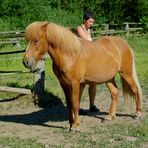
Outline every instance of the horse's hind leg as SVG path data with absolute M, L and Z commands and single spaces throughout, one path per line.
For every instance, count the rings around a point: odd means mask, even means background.
M 111 95 L 112 100 L 111 103 L 108 116 L 104 119 L 112 120 L 116 118 L 115 112 L 116 114 L 116 108 L 118 100 L 119 95 L 119 91 L 116 84 L 114 80 L 114 77 L 111 81 L 107 82 L 107 87 L 109 88 Z
M 134 80 L 132 76 L 128 75 L 123 75 L 122 73 L 122 80 L 123 82 L 128 84 L 131 90 L 128 90 L 130 92 L 131 91 L 132 94 L 135 98 L 136 106 L 137 118 L 140 118 L 142 115 L 142 102 L 141 97 L 142 97 L 140 93 L 141 93 L 140 87 L 138 87 L 138 85 Z

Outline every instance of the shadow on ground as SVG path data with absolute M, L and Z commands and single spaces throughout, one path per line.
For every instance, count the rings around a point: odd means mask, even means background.
M 108 112 L 101 111 L 99 112 L 90 112 L 89 110 L 85 109 L 81 109 L 82 111 L 81 110 L 82 114 L 79 115 L 88 116 L 92 116 L 99 119 L 103 122 L 104 122 L 105 118 L 108 114 Z M 116 113 L 116 117 L 126 117 L 133 118 L 136 116 L 134 115 L 122 113 Z
M 35 103 L 41 108 L 37 109 L 34 109 L 38 111 L 36 111 L 24 114 L 2 115 L 0 115 L 0 121 L 7 122 L 22 123 L 20 124 L 33 125 L 48 126 L 50 126 L 45 123 L 51 121 L 55 122 L 59 122 L 66 121 L 67 119 L 67 111 L 66 107 L 62 101 L 61 100 L 61 99 L 56 96 L 55 96 L 51 93 L 44 92 L 44 96 L 41 96 L 38 101 L 36 100 L 34 100 L 38 102 L 39 103 Z M 8 102 L 9 101 L 13 101 L 19 98 L 19 96 L 16 97 L 7 99 L 8 100 L 4 100 L 0 101 L 0 103 Z M 61 127 L 56 127 L 59 128 L 63 128 Z M 50 128 L 52 126 L 51 124 Z

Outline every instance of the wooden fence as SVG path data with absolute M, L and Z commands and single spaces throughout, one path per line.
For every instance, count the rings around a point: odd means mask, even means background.
M 35 73 L 35 75 L 33 83 L 34 83 L 34 87 L 33 91 L 29 89 L 19 88 L 15 88 L 3 86 L 0 86 L 0 91 L 7 91 L 19 93 L 23 94 L 27 94 L 42 95 L 42 94 L 44 90 L 45 69 L 45 64 L 44 59 L 40 61 L 40 65 L 41 69 L 40 71 Z M 100 30 L 99 25 L 94 25 L 94 31 L 92 31 L 92 34 L 93 38 L 97 38 L 98 36 L 105 35 L 119 34 L 126 33 L 126 35 L 129 35 L 131 31 L 132 32 L 139 31 L 143 29 L 141 27 L 137 27 L 139 24 L 139 26 L 142 24 L 138 23 L 133 23 L 125 22 L 123 25 L 125 26 L 123 30 L 119 30 L 113 29 L 117 26 L 116 24 L 114 25 L 104 24 L 102 25 L 104 29 L 102 30 Z M 18 31 L 0 32 L 0 46 L 2 46 L 8 44 L 13 44 L 17 46 L 20 46 L 21 41 L 24 40 L 24 30 L 20 30 L 22 31 Z M 0 55 L 7 54 L 16 54 L 21 52 L 25 52 L 25 50 L 21 50 L 21 51 L 2 52 L 0 52 Z M 6 71 L 4 72 L 3 70 L 3 73 L 18 73 L 18 71 Z M 75 27 L 70 27 L 70 28 L 72 31 L 75 30 Z M 21 73 L 25 73 L 26 71 L 25 72 L 21 71 L 19 72 Z M 111 27 L 115 26 L 114 27 L 114 28 Z
M 35 72 L 34 75 L 34 79 L 33 81 L 34 87 L 31 91 L 31 89 L 21 88 L 17 88 L 4 86 L 0 86 L 0 91 L 3 92 L 11 92 L 23 94 L 32 94 L 36 97 L 37 96 L 42 95 L 42 94 L 44 90 L 44 86 L 45 72 L 45 66 L 44 59 L 42 59 L 40 63 L 41 64 L 37 66 L 40 68 L 41 68 L 40 71 Z M 0 71 L 0 74 L 5 76 L 6 75 L 17 74 L 28 73 L 32 73 L 29 71 L 14 71 L 16 70 L 11 71 L 7 71 L 3 70 L 4 71 Z M 3 52 L 0 53 L 0 55 L 13 54 L 23 53 L 26 51 L 24 50 L 19 50 L 19 51 Z
M 129 35 L 131 33 L 135 32 L 140 31 L 142 30 L 141 23 L 127 22 L 126 22 L 122 24 L 122 30 L 120 29 L 119 31 L 118 27 L 119 28 L 118 26 L 120 25 L 114 24 L 100 24 L 102 25 L 95 24 L 93 28 L 93 31 L 91 33 L 93 38 L 97 38 L 98 36 L 107 35 L 123 34 L 123 33 L 127 35 Z M 4 32 L 0 32 L 0 47 L 1 45 L 10 44 L 14 44 L 18 46 L 19 46 L 21 41 L 24 40 L 24 30 L 19 30 L 21 31 L 12 31 Z M 66 27 L 72 30 L 74 33 L 76 28 L 76 27 Z
M 18 47 L 20 44 L 20 43 L 24 38 L 24 30 L 19 30 L 21 31 L 12 31 L 4 32 L 0 32 L 0 46 L 8 44 L 16 44 Z
M 107 24 L 97 25 L 99 24 L 94 25 L 92 33 L 92 35 L 94 39 L 98 37 L 98 36 L 109 35 L 123 34 L 127 34 L 125 35 L 129 36 L 129 34 L 135 32 L 140 31 L 144 28 L 141 27 L 142 24 L 140 23 L 128 22 L 124 22 L 124 23 L 119 25 L 117 24 Z M 101 30 L 99 29 L 102 28 Z

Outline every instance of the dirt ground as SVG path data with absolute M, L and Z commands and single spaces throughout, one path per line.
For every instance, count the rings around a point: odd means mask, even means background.
M 63 103 L 58 98 L 46 108 L 40 108 L 34 105 L 32 101 L 31 96 L 27 95 L 23 96 L 19 96 L 15 98 L 11 98 L 6 100 L 1 100 L 0 103 L 0 137 L 11 137 L 15 136 L 23 139 L 33 138 L 34 139 L 38 139 L 38 142 L 45 144 L 49 144 L 51 145 L 60 144 L 62 140 L 63 141 L 64 138 L 62 133 L 57 133 L 58 129 L 68 129 L 69 125 L 67 118 L 67 113 L 66 108 Z M 92 114 L 88 112 L 88 115 L 81 115 L 79 116 L 80 120 L 80 131 L 84 132 L 89 130 L 93 127 L 99 126 L 101 124 L 105 124 L 102 122 L 108 111 L 110 103 L 110 95 L 108 91 L 107 91 L 100 93 L 96 98 L 96 103 L 99 107 L 101 111 L 100 113 Z M 132 122 L 132 117 L 124 112 L 125 108 L 124 101 L 122 95 L 121 95 L 119 99 L 119 102 L 117 108 L 117 119 L 113 122 Z M 144 113 L 147 117 L 148 113 L 148 101 L 147 96 L 143 96 Z M 88 110 L 89 103 L 89 99 L 88 98 L 81 102 L 81 108 Z

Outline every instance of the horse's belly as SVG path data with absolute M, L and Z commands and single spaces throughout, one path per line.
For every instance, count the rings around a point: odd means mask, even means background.
M 109 74 L 102 74 L 90 76 L 85 77 L 85 80 L 99 83 L 102 83 L 112 79 L 114 77 L 116 73 L 111 74 L 107 75 Z
M 85 76 L 85 79 L 89 81 L 93 81 L 98 83 L 102 83 L 112 79 L 116 74 L 118 72 L 118 68 L 119 68 L 117 63 L 113 63 L 115 64 L 111 66 L 107 65 L 101 65 L 101 67 L 98 63 L 98 67 L 96 66 L 89 67 L 89 69 L 87 69 L 87 72 Z

